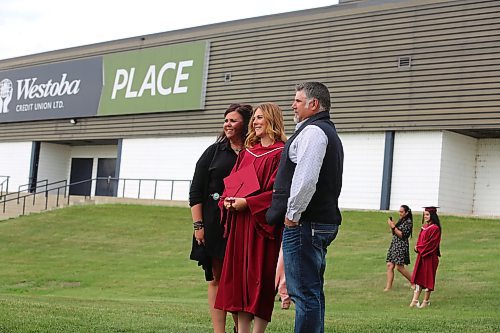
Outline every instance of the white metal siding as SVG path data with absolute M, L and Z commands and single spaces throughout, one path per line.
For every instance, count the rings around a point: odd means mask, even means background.
M 203 152 L 210 144 L 214 143 L 216 138 L 212 137 L 195 137 L 161 138 L 135 139 L 125 139 L 122 143 L 122 152 L 120 178 L 129 178 L 191 180 L 193 176 L 195 165 L 197 161 Z M 187 200 L 189 192 L 189 182 L 185 182 L 176 182 L 172 191 L 172 183 L 168 182 L 161 182 L 157 184 L 156 193 L 156 197 L 162 199 L 168 199 L 173 194 L 172 200 Z M 154 195 L 154 182 L 141 182 L 141 198 L 152 198 Z M 126 197 L 133 197 L 137 196 L 139 187 L 137 182 L 131 181 L 127 181 L 126 187 L 124 192 Z M 121 197 L 123 189 L 123 184 L 120 184 L 118 193 Z
M 406 204 L 416 211 L 420 210 L 422 206 L 434 205 L 438 205 L 442 144 L 442 132 L 438 131 L 424 131 L 420 132 L 397 132 L 395 135 L 393 170 L 391 190 L 391 197 L 390 210 L 397 210 L 401 204 Z
M 43 142 L 41 144 L 38 171 L 38 180 L 42 180 L 47 179 L 49 184 L 57 181 L 66 180 L 69 172 L 70 164 L 70 158 L 71 146 L 66 145 Z
M 474 209 L 473 213 L 479 215 L 489 215 L 500 216 L 500 139 L 480 139 L 478 145 L 478 152 L 476 174 L 476 180 L 474 204 Z
M 477 139 L 451 132 L 443 132 L 443 138 L 441 164 L 441 170 L 439 190 L 439 203 L 441 212 L 445 212 L 463 214 L 472 214 L 474 189 L 477 143 Z
M 32 147 L 32 142 L 7 142 L 5 143 L 0 143 L 0 175 L 5 176 L 10 176 L 9 183 L 9 192 L 13 192 L 17 191 L 19 186 L 27 184 L 29 181 L 30 164 Z
M 384 155 L 385 134 L 378 132 L 376 133 L 339 133 L 344 149 L 344 166 L 342 191 L 339 200 L 339 206 L 343 208 L 379 209 L 380 205 L 380 201 Z

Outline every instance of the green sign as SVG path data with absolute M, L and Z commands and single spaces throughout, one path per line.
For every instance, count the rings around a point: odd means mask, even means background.
M 104 85 L 99 105 L 98 116 L 109 115 L 173 111 L 203 109 L 204 105 L 206 81 L 208 65 L 209 42 L 203 41 L 147 49 L 113 54 L 104 56 Z

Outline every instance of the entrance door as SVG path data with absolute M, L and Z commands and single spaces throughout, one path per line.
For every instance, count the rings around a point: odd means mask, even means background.
M 97 178 L 95 194 L 97 196 L 115 196 L 117 187 L 117 179 L 110 179 L 115 177 L 116 165 L 116 158 L 99 158 L 98 161 Z M 100 179 L 105 178 L 107 179 Z
M 81 183 L 70 186 L 69 194 L 72 195 L 91 196 L 91 189 L 92 181 L 91 183 L 92 176 L 93 158 L 72 158 L 70 180 L 70 184 L 73 184 L 77 182 L 82 182 Z M 87 181 L 83 183 L 82 181 Z

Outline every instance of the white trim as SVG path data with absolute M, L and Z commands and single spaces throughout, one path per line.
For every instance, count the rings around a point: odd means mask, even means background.
M 273 152 L 284 148 L 285 147 L 278 147 L 274 149 L 266 152 L 262 154 L 259 155 L 254 153 L 253 152 L 248 149 L 250 148 L 246 148 L 246 151 L 252 155 L 257 158 L 264 156 Z

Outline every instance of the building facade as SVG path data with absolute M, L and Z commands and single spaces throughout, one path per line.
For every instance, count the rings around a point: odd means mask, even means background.
M 223 112 L 231 102 L 254 103 L 274 101 L 283 108 L 288 135 L 293 131 L 291 106 L 295 83 L 312 80 L 324 82 L 332 92 L 332 118 L 336 124 L 345 149 L 344 179 L 340 207 L 358 209 L 397 209 L 401 203 L 416 209 L 428 205 L 437 205 L 446 213 L 499 216 L 500 208 L 497 203 L 500 193 L 500 2 L 492 0 L 360 0 L 342 1 L 338 5 L 191 28 L 78 47 L 0 61 L 0 175 L 9 176 L 10 191 L 23 184 L 46 179 L 50 182 L 112 176 L 127 179 L 191 179 L 197 159 L 222 128 Z M 142 184 L 142 196 L 164 197 L 173 194 L 173 199 L 187 199 L 188 182 L 154 184 Z M 130 181 L 126 188 L 119 184 L 111 193 L 103 193 L 95 182 L 87 190 L 96 195 L 137 194 L 137 183 Z

